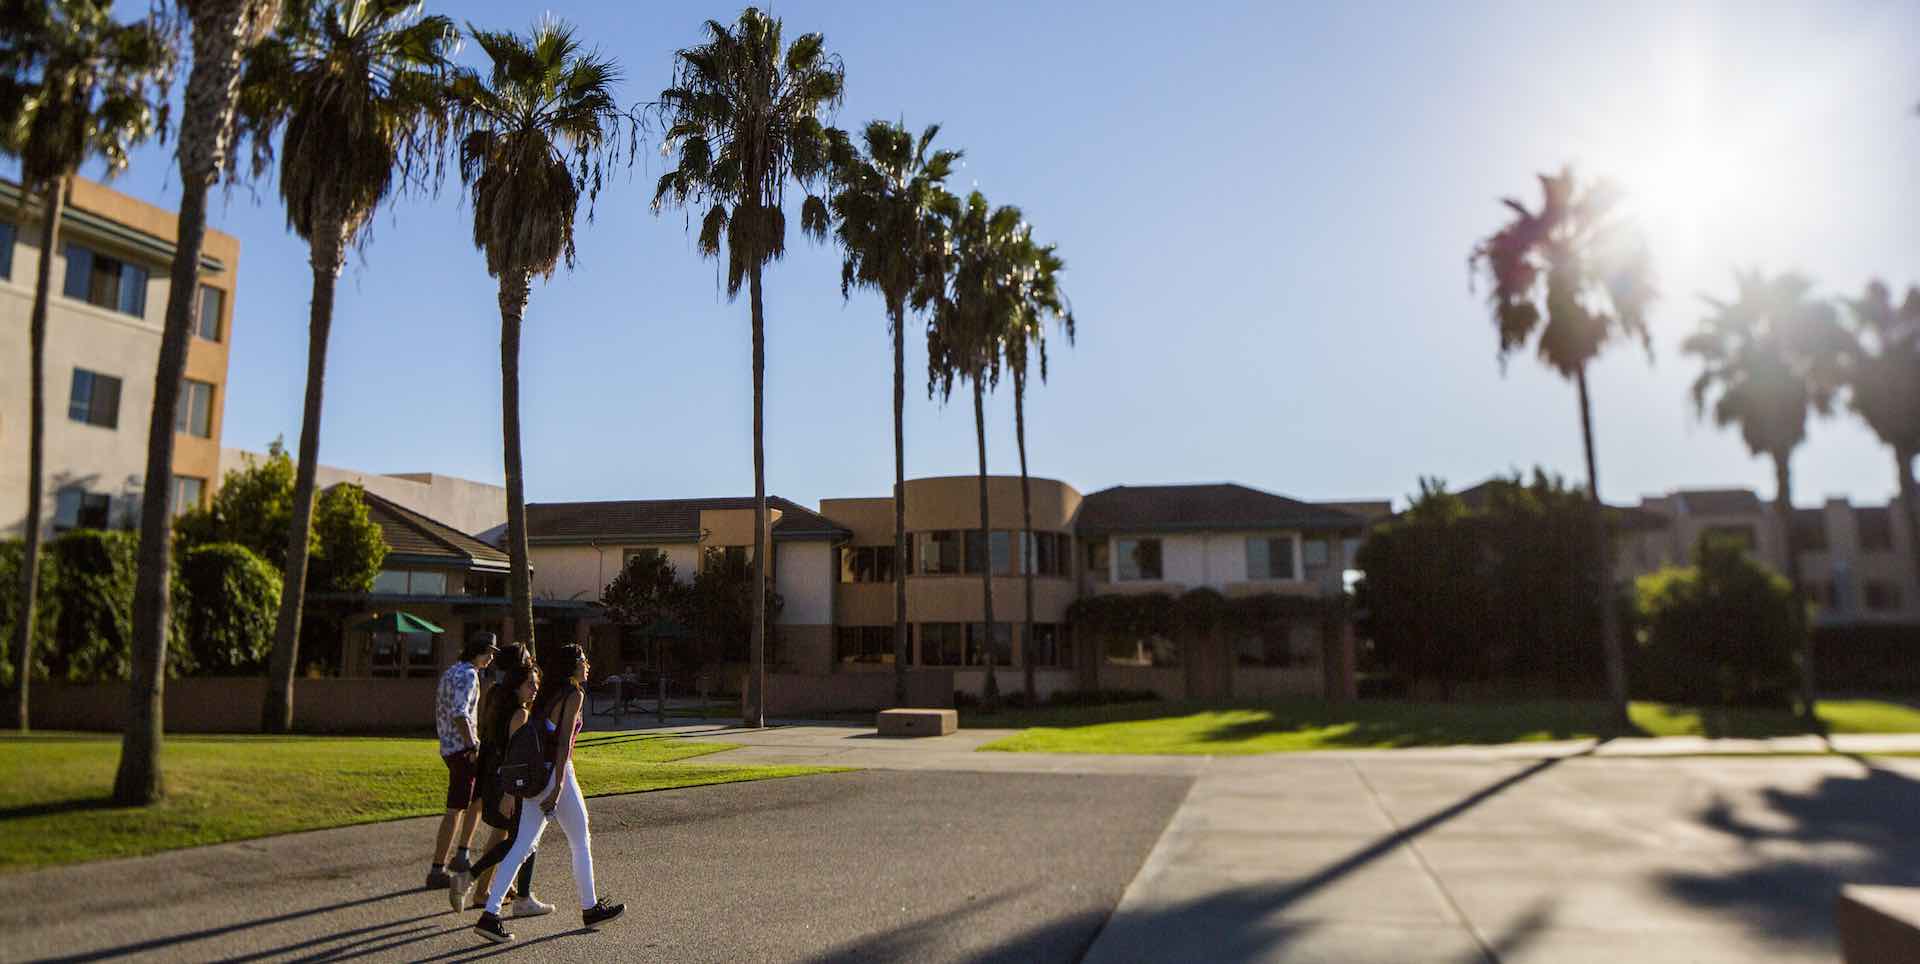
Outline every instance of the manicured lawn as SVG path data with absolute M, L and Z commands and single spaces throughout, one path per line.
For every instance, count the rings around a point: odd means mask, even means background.
M 163 761 L 169 794 L 162 804 L 146 809 L 115 808 L 108 801 L 120 749 L 117 734 L 48 734 L 0 737 L 0 872 L 110 857 L 129 856 L 204 844 L 443 812 L 446 773 L 431 739 L 342 737 L 169 736 Z M 830 772 L 826 768 L 712 765 L 686 761 L 735 746 L 727 743 L 691 742 L 637 732 L 595 732 L 581 736 L 575 758 L 580 781 L 590 796 Z
M 1412 703 L 1373 701 L 1335 705 L 1315 700 L 1227 706 L 1145 702 L 1098 707 L 1016 710 L 992 714 L 962 712 L 962 726 L 1022 728 L 1024 732 L 984 745 L 983 750 L 1132 754 L 1244 754 L 1320 750 L 1527 742 L 1597 736 L 1603 731 L 1604 710 L 1597 704 L 1550 702 L 1490 703 Z M 1705 711 L 1656 703 L 1634 703 L 1630 715 L 1640 735 L 1742 737 L 1774 736 L 1805 732 L 1791 713 L 1760 710 Z M 1866 699 L 1820 703 L 1821 716 L 1832 733 L 1920 733 L 1920 709 Z

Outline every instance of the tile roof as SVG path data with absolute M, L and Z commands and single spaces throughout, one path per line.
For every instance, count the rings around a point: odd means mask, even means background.
M 434 559 L 486 569 L 505 568 L 509 562 L 507 554 L 499 549 L 451 527 L 375 494 L 362 490 L 371 520 L 380 526 L 391 553 L 418 559 Z
M 1682 490 L 1675 493 L 1675 498 L 1684 513 L 1694 515 L 1745 515 L 1759 513 L 1763 507 L 1757 495 L 1749 489 L 1711 489 L 1707 490 Z
M 1349 512 L 1292 499 L 1235 483 L 1152 486 L 1117 486 L 1086 495 L 1073 522 L 1077 533 L 1135 530 L 1205 530 L 1263 528 L 1338 529 L 1360 530 L 1366 520 Z
M 700 538 L 699 515 L 701 511 L 753 509 L 752 497 L 725 498 L 548 503 L 536 503 L 526 506 L 529 542 L 559 543 L 599 541 L 696 540 Z M 809 540 L 851 538 L 850 529 L 784 498 L 768 496 L 768 507 L 783 513 L 771 530 L 775 540 Z

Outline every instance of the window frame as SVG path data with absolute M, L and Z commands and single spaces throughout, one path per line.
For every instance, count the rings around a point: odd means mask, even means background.
M 1163 538 L 1152 536 L 1115 538 L 1113 555 L 1116 565 L 1115 582 L 1165 582 L 1165 547 Z M 1153 547 L 1153 565 L 1151 575 L 1139 557 L 1140 550 L 1149 545 Z
M 181 395 L 176 412 L 175 433 L 210 440 L 213 436 L 215 384 L 182 376 Z M 196 411 L 195 402 L 196 397 L 204 398 L 204 407 Z M 195 422 L 205 422 L 200 431 L 195 430 Z M 204 393 L 196 392 L 201 388 L 205 389 Z
M 205 494 L 207 480 L 201 477 L 177 474 L 172 477 L 170 496 L 170 511 L 173 516 L 177 517 L 187 512 L 198 509 L 202 506 Z M 194 483 L 194 495 L 189 505 L 182 497 L 182 487 L 184 483 Z
M 194 337 L 214 343 L 223 342 L 224 325 L 223 320 L 227 290 L 211 285 L 200 283 L 197 288 L 195 306 L 195 316 L 193 332 Z M 206 302 L 209 295 L 214 296 L 218 303 L 210 320 L 207 316 Z M 210 323 L 212 334 L 206 333 Z
M 62 286 L 62 296 L 100 309 L 143 319 L 146 313 L 146 289 L 152 274 L 146 266 L 122 257 L 106 254 L 79 242 L 68 241 L 63 243 L 62 253 L 66 261 L 66 274 Z M 113 291 L 110 298 L 101 294 L 110 277 Z M 116 270 L 102 271 L 103 263 L 113 265 Z
M 123 383 L 119 377 L 104 374 L 75 366 L 70 387 L 68 414 L 69 421 L 110 430 L 117 430 Z M 104 401 L 108 396 L 112 397 L 110 403 Z

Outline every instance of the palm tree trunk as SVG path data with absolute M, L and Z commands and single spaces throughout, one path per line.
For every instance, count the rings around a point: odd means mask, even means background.
M 972 380 L 979 470 L 979 494 L 982 546 L 986 556 L 982 569 L 984 631 L 982 645 L 983 661 L 986 667 L 983 689 L 983 702 L 989 710 L 998 706 L 999 690 L 995 671 L 994 620 L 991 547 L 986 451 L 984 439 L 984 419 L 982 374 L 976 371 Z
M 1596 571 L 1603 655 L 1612 724 L 1618 732 L 1627 732 L 1629 725 L 1627 683 L 1612 572 L 1613 552 L 1605 506 L 1600 498 L 1589 390 L 1585 368 L 1581 367 L 1576 376 L 1584 450 L 1597 558 Z
M 893 428 L 896 477 L 894 491 L 895 559 L 893 574 L 896 617 L 894 639 L 895 690 L 894 701 L 896 706 L 908 706 L 907 668 L 910 652 L 907 612 L 907 574 L 910 564 L 905 523 L 904 452 L 904 408 L 905 386 L 904 363 L 904 299 L 890 309 L 893 316 Z
M 1807 625 L 1805 597 L 1796 549 L 1797 542 L 1792 519 L 1790 460 L 1792 452 L 1788 451 L 1770 453 L 1773 461 L 1776 486 L 1774 512 L 1783 543 L 1786 574 L 1790 584 L 1793 603 L 1794 631 L 1802 643 L 1801 676 L 1802 713 L 1808 725 L 1817 727 L 1815 654 L 1811 633 Z
M 1025 612 L 1022 641 L 1022 657 L 1025 691 L 1029 706 L 1037 702 L 1034 655 L 1034 574 L 1038 553 L 1035 545 L 1031 516 L 1030 489 L 1024 430 L 1024 372 L 1017 366 L 1013 372 L 1016 425 L 1016 437 L 1020 466 L 1023 527 L 1023 542 L 1021 551 L 1025 554 L 1023 572 Z
M 509 592 L 515 638 L 531 655 L 536 651 L 530 581 L 530 567 L 527 541 L 520 415 L 519 362 L 522 321 L 530 290 L 530 274 L 523 269 L 511 268 L 500 275 L 498 300 L 501 318 L 502 423 L 505 478 L 508 504 L 507 547 L 510 560 Z
M 53 253 L 58 250 L 59 224 L 63 215 L 70 174 L 41 187 L 44 198 L 40 261 L 37 269 L 35 294 L 30 317 L 30 390 L 27 510 L 24 525 L 20 605 L 15 628 L 17 729 L 23 734 L 30 730 L 29 694 L 39 575 L 44 470 L 45 346 Z
M 1909 560 L 1913 569 L 1914 585 L 1909 605 L 1920 608 L 1920 484 L 1916 483 L 1912 467 L 1916 453 L 1911 450 L 1896 449 L 1895 453 L 1898 484 L 1901 505 L 1907 526 Z
M 766 497 L 764 448 L 764 322 L 761 266 L 756 262 L 750 269 L 750 293 L 752 360 L 754 496 L 752 626 L 750 641 L 750 725 L 756 727 L 766 726 L 766 571 L 767 502 Z
M 129 711 L 113 796 L 120 805 L 146 805 L 161 797 L 163 785 L 160 760 L 164 724 L 163 705 L 171 572 L 171 493 L 175 421 L 198 289 L 198 270 L 205 239 L 207 194 L 226 164 L 245 42 L 261 22 L 278 12 L 273 0 L 229 0 L 190 7 L 193 57 L 184 97 L 178 147 L 182 190 L 155 381 L 142 500 L 138 566 L 132 618 Z
M 293 691 L 309 560 L 309 541 L 314 503 L 325 373 L 336 284 L 344 254 L 343 226 L 331 221 L 318 226 L 309 248 L 312 273 L 308 364 L 302 422 L 282 592 L 262 714 L 262 730 L 271 733 L 290 732 L 293 720 Z

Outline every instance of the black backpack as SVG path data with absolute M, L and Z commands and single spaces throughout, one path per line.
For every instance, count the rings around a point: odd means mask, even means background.
M 521 798 L 533 797 L 543 791 L 548 783 L 552 767 L 543 733 L 544 727 L 541 720 L 530 719 L 510 737 L 496 775 L 497 784 L 502 793 Z

